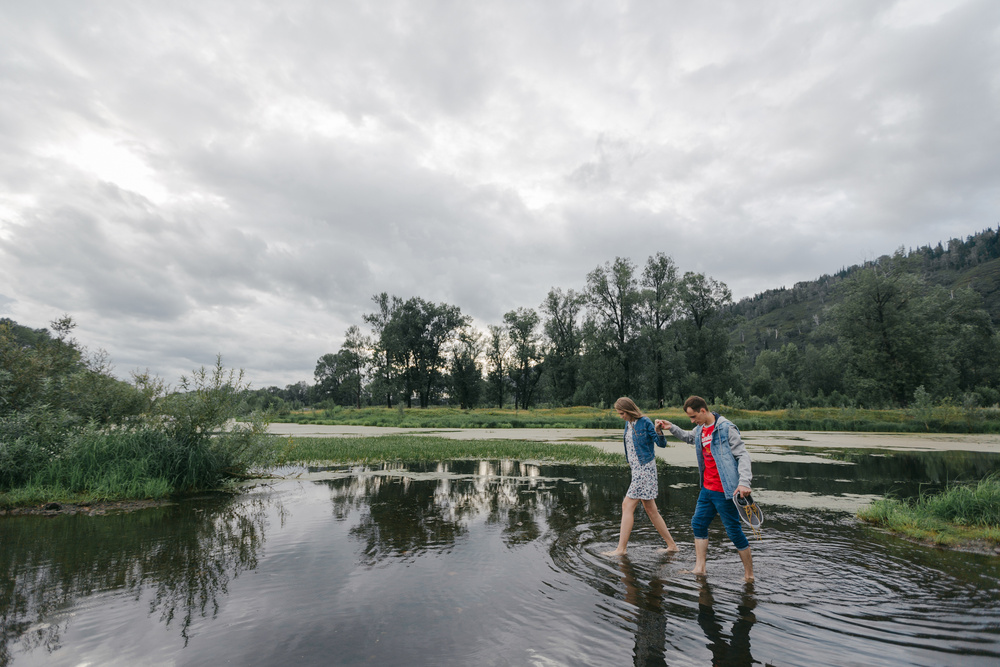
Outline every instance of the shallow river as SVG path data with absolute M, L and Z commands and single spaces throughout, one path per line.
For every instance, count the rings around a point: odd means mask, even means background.
M 910 543 L 855 521 L 852 509 L 888 491 L 907 497 L 951 479 L 970 479 L 1000 469 L 1000 455 L 988 452 L 823 451 L 790 447 L 755 460 L 755 494 L 766 515 L 763 535 L 752 540 L 757 582 L 743 585 L 738 557 L 716 521 L 711 537 L 707 578 L 687 574 L 694 560 L 690 515 L 695 503 L 697 474 L 691 467 L 669 466 L 660 476 L 660 508 L 682 550 L 670 556 L 658 553 L 659 537 L 639 510 L 628 559 L 616 560 L 599 555 L 615 546 L 628 470 L 506 461 L 455 461 L 429 465 L 284 469 L 284 478 L 256 485 L 238 496 L 212 495 L 119 516 L 0 517 L 0 665 L 372 664 L 377 665 L 996 665 L 1000 659 L 1000 557 L 940 550 Z

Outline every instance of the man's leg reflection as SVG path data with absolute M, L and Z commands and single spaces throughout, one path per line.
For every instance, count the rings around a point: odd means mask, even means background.
M 621 579 L 625 586 L 625 600 L 637 610 L 634 655 L 634 664 L 638 667 L 665 665 L 666 618 L 663 607 L 664 581 L 657 577 L 651 580 L 647 589 L 639 584 L 636 570 L 626 554 L 619 560 L 619 568 L 622 574 Z
M 707 580 L 702 580 L 699 596 L 699 604 L 698 621 L 708 641 L 707 646 L 712 653 L 713 659 L 712 663 L 715 667 L 750 665 L 754 663 L 752 656 L 749 636 L 751 628 L 756 620 L 753 612 L 757 603 L 752 583 L 745 584 L 737 608 L 737 617 L 733 624 L 728 642 L 723 632 L 722 625 L 716 615 L 714 608 L 714 598 Z

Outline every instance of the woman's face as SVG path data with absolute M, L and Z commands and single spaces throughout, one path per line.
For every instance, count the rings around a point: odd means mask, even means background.
M 618 412 L 619 417 L 626 421 L 630 421 L 628 416 L 623 410 L 617 409 L 616 408 L 617 414 Z

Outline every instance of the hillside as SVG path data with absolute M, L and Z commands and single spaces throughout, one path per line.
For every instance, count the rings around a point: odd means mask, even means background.
M 796 283 L 793 287 L 769 290 L 741 300 L 731 307 L 730 312 L 735 318 L 731 335 L 733 345 L 744 345 L 749 359 L 753 360 L 762 349 L 777 349 L 789 342 L 803 348 L 807 342 L 819 343 L 829 336 L 821 326 L 826 322 L 828 308 L 841 300 L 839 286 L 850 275 L 873 263 L 844 268 L 832 275 L 823 275 L 815 280 Z M 1000 230 L 989 229 L 963 240 L 955 239 L 933 246 L 925 246 L 905 253 L 905 267 L 928 283 L 948 288 L 970 287 L 983 297 L 983 304 L 996 326 L 1000 324 Z M 887 261 L 889 255 L 875 261 Z

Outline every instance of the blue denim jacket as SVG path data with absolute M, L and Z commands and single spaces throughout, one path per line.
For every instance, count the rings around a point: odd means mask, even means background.
M 647 417 L 643 416 L 635 422 L 635 430 L 633 442 L 640 464 L 643 465 L 653 460 L 655 456 L 654 444 L 661 447 L 666 447 L 666 441 L 665 436 L 657 434 L 653 422 Z M 626 431 L 623 437 L 623 445 L 627 434 L 628 427 L 626 424 Z M 627 456 L 627 446 L 626 448 L 626 458 Z
M 752 479 L 751 460 L 740 435 L 739 429 L 729 420 L 713 412 L 716 420 L 710 447 L 726 495 L 731 497 L 739 484 L 750 488 Z M 705 465 L 704 458 L 700 444 L 702 425 L 697 425 L 692 431 L 685 431 L 673 423 L 670 428 L 671 434 L 681 440 L 695 445 L 699 470 L 700 482 L 703 487 Z

